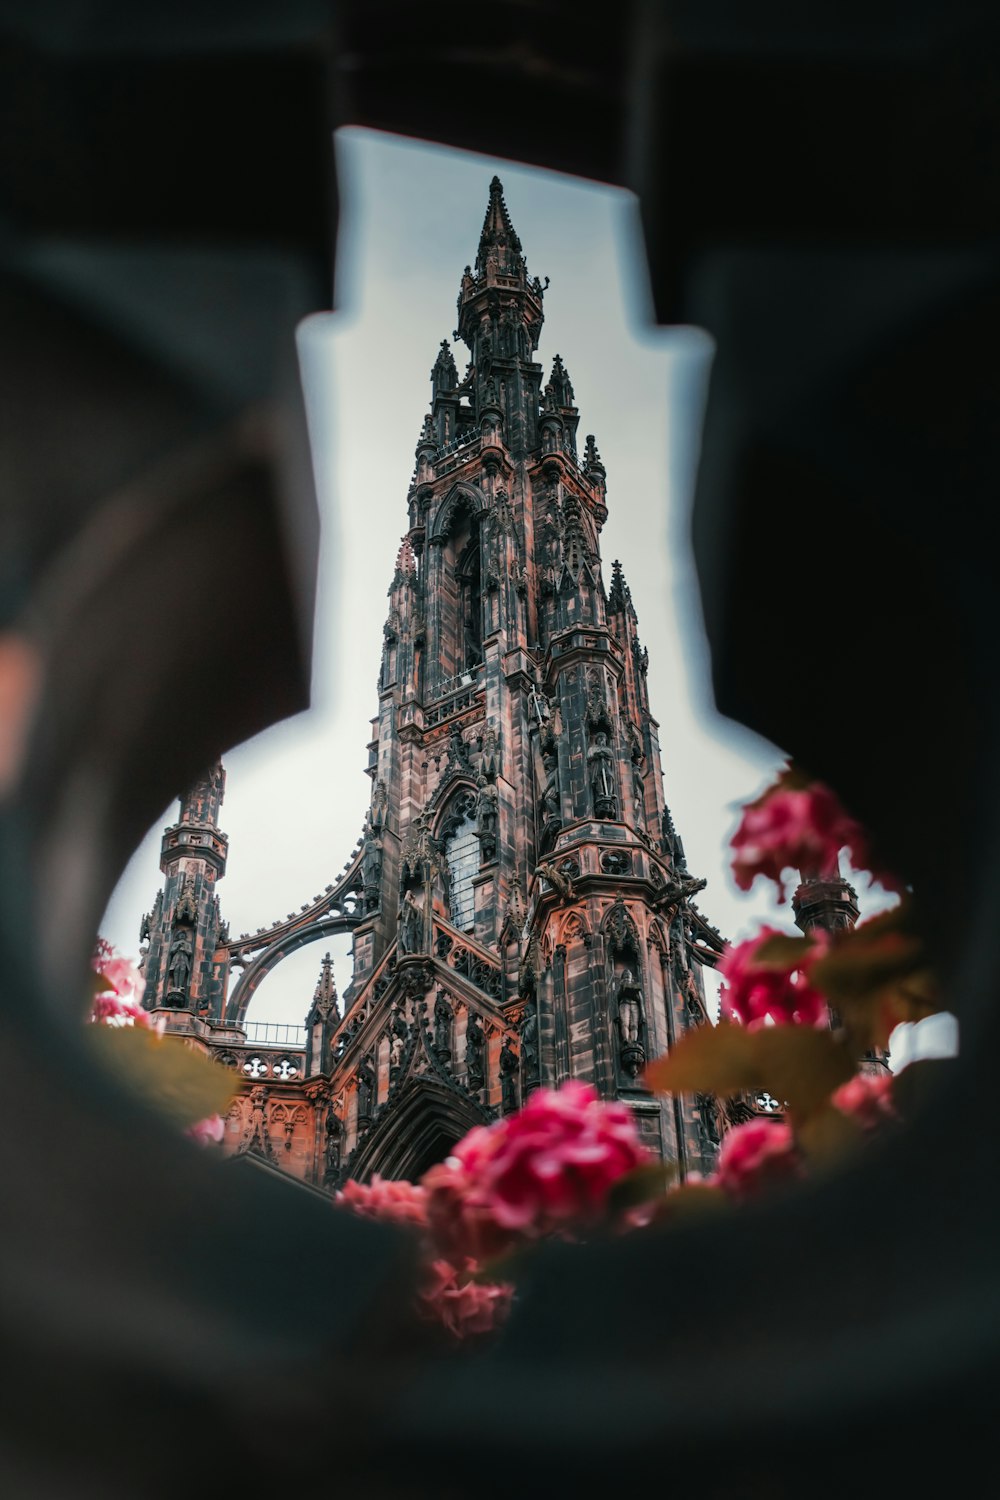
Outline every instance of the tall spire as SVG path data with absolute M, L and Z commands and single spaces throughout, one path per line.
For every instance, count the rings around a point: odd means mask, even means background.
M 339 1018 L 338 996 L 333 971 L 333 961 L 329 952 L 324 955 L 313 998 L 313 1010 L 326 1015 L 333 1013 Z
M 608 598 L 608 610 L 613 611 L 624 611 L 631 602 L 631 592 L 625 579 L 620 561 L 616 558 L 613 562 L 612 583 Z
M 476 271 L 482 277 L 491 263 L 491 250 L 495 250 L 498 268 L 502 267 L 505 274 L 515 274 L 524 267 L 521 255 L 521 243 L 513 227 L 503 195 L 503 186 L 498 176 L 494 176 L 490 184 L 489 199 L 480 239 L 476 262 Z

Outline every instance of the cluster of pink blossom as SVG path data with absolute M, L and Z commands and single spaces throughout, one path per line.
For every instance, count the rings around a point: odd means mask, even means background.
M 149 1013 L 144 1010 L 137 997 L 142 988 L 142 976 L 133 962 L 117 953 L 113 946 L 100 936 L 96 941 L 90 967 L 107 988 L 94 994 L 91 1019 L 95 1023 L 128 1025 L 132 1024 L 150 1028 L 152 1023 Z
M 454 1253 L 488 1259 L 518 1242 L 593 1224 L 606 1214 L 609 1191 L 621 1177 L 652 1159 L 638 1139 L 632 1114 L 627 1105 L 602 1101 L 593 1086 L 571 1079 L 558 1090 L 537 1089 L 521 1111 L 492 1125 L 471 1130 L 449 1158 L 426 1173 L 429 1224 L 438 1242 Z
M 420 1229 L 427 1229 L 427 1190 L 422 1184 L 385 1179 L 378 1174 L 374 1174 L 370 1183 L 364 1184 L 350 1179 L 337 1194 L 338 1203 L 358 1215 L 411 1226 Z
M 469 1335 L 490 1333 L 505 1320 L 509 1312 L 514 1290 L 510 1283 L 485 1283 L 475 1279 L 479 1268 L 474 1260 L 467 1258 L 460 1270 L 444 1258 L 437 1258 L 427 1266 L 425 1283 L 418 1293 L 418 1312 L 441 1323 L 455 1338 L 462 1339 Z
M 199 1121 L 187 1128 L 184 1133 L 199 1145 L 206 1146 L 221 1144 L 225 1134 L 225 1122 L 219 1114 L 214 1114 Z
M 719 962 L 718 969 L 725 982 L 720 988 L 721 1014 L 751 1027 L 761 1026 L 768 1022 L 820 1026 L 829 1024 L 829 1011 L 824 997 L 809 981 L 809 967 L 828 947 L 827 934 L 820 932 L 811 934 L 813 944 L 806 960 L 795 967 L 761 958 L 761 949 L 772 939 L 785 936 L 776 929 L 764 925 L 756 937 L 734 946 L 728 944 Z
M 744 808 L 741 822 L 732 840 L 734 879 L 741 890 L 748 890 L 760 874 L 776 883 L 779 900 L 785 901 L 784 872 L 789 869 L 818 874 L 836 872 L 839 852 L 846 847 L 855 868 L 870 868 L 867 836 L 862 826 L 847 814 L 834 793 L 822 783 L 815 781 L 804 787 L 790 786 L 788 772 L 766 794 Z M 877 876 L 890 890 L 896 888 L 895 882 L 882 875 Z
M 750 1198 L 769 1188 L 804 1176 L 803 1163 L 791 1129 L 787 1124 L 773 1120 L 752 1120 L 729 1131 L 722 1142 L 715 1175 L 710 1181 L 738 1200 Z
M 420 1183 L 387 1182 L 375 1175 L 370 1185 L 348 1182 L 336 1197 L 340 1205 L 362 1215 L 405 1224 L 421 1231 L 426 1255 L 424 1283 L 418 1296 L 422 1313 L 437 1318 L 456 1337 L 493 1330 L 508 1313 L 514 1288 L 507 1283 L 484 1283 L 479 1277 L 481 1264 L 523 1242 L 553 1233 L 572 1234 L 606 1216 L 610 1190 L 624 1175 L 652 1159 L 639 1142 L 630 1110 L 625 1105 L 603 1102 L 593 1087 L 572 1079 L 557 1090 L 538 1089 L 520 1112 L 469 1132 L 445 1161 L 429 1169 Z
M 893 1079 L 891 1074 L 885 1073 L 877 1076 L 859 1074 L 842 1085 L 832 1094 L 830 1101 L 833 1107 L 852 1118 L 866 1130 L 874 1130 L 899 1118 L 892 1099 Z
M 514 1289 L 507 1283 L 485 1283 L 478 1280 L 479 1263 L 471 1257 L 444 1259 L 429 1232 L 427 1188 L 421 1183 L 388 1180 L 374 1173 L 370 1184 L 349 1180 L 336 1196 L 337 1205 L 361 1216 L 406 1226 L 420 1232 L 423 1255 L 422 1279 L 417 1298 L 417 1311 L 422 1317 L 439 1322 L 456 1338 L 493 1331 L 507 1315 Z

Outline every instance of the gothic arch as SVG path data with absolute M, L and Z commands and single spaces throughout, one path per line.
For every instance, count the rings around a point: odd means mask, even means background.
M 639 933 L 634 919 L 619 898 L 605 914 L 601 924 L 601 930 L 607 944 L 609 952 L 632 950 L 637 960 L 641 957 L 642 950 Z
M 366 1181 L 375 1173 L 393 1180 L 416 1180 L 435 1162 L 441 1160 L 472 1127 L 488 1123 L 490 1117 L 485 1109 L 470 1098 L 435 1079 L 422 1076 L 407 1081 L 380 1121 L 360 1142 L 350 1161 L 350 1174 L 355 1180 Z
M 472 776 L 466 771 L 456 773 L 446 773 L 431 799 L 430 808 L 432 815 L 432 834 L 441 844 L 450 835 L 471 809 L 468 798 L 477 799 L 478 789 Z M 440 797 L 440 805 L 434 806 Z
M 476 814 L 478 795 L 476 787 L 466 776 L 452 785 L 436 820 L 437 837 L 447 877 L 445 894 L 449 918 L 455 926 L 466 929 L 474 909 L 474 889 L 470 883 L 480 871 L 481 851 Z M 465 852 L 459 854 L 459 843 Z M 453 837 L 457 842 L 452 846 Z
M 459 511 L 467 508 L 473 521 L 478 522 L 487 511 L 486 499 L 481 490 L 465 481 L 458 481 L 449 491 L 438 508 L 430 532 L 430 540 L 444 544 L 450 535 Z
M 224 1008 L 223 1019 L 242 1026 L 251 999 L 264 978 L 284 959 L 308 944 L 328 939 L 333 935 L 352 932 L 362 918 L 358 914 L 344 912 L 331 914 L 284 937 L 262 950 L 244 970 L 232 988 Z
M 571 911 L 564 918 L 558 938 L 558 943 L 567 944 L 580 938 L 589 946 L 592 941 L 592 935 L 590 927 L 583 913 L 576 911 Z
M 648 946 L 655 948 L 663 958 L 669 954 L 669 943 L 660 919 L 656 918 L 650 924 L 647 939 Z

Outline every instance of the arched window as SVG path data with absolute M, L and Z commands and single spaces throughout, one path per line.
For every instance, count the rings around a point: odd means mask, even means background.
M 446 852 L 449 874 L 450 911 L 453 924 L 463 931 L 471 929 L 474 923 L 474 892 L 473 881 L 480 868 L 480 846 L 475 815 L 467 810 L 447 838 Z
M 460 633 L 462 656 L 460 669 L 468 670 L 478 665 L 482 659 L 482 604 L 480 546 L 474 531 L 459 557 L 455 574 L 460 588 Z

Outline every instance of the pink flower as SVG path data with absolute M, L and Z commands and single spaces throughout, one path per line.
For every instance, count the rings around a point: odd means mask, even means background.
M 804 1172 L 790 1127 L 782 1122 L 763 1120 L 752 1120 L 727 1132 L 721 1147 L 714 1183 L 734 1197 L 743 1199 L 754 1196 L 770 1187 L 802 1177 Z
M 185 1134 L 200 1145 L 220 1144 L 224 1137 L 225 1125 L 221 1115 L 215 1114 L 199 1121 L 186 1129 Z
M 437 1319 L 457 1338 L 491 1332 L 507 1317 L 515 1288 L 508 1283 L 486 1284 L 471 1279 L 478 1269 L 476 1261 L 466 1258 L 462 1272 L 445 1259 L 435 1259 L 427 1268 L 428 1282 L 418 1295 L 418 1308 L 424 1317 Z
M 432 1235 L 447 1256 L 488 1259 L 520 1241 L 571 1229 L 579 1223 L 598 1220 L 605 1210 L 610 1189 L 622 1176 L 651 1159 L 640 1143 L 627 1105 L 602 1102 L 593 1086 L 571 1079 L 558 1090 L 537 1089 L 520 1112 L 469 1132 L 446 1161 L 430 1169 L 423 1180 L 428 1192 L 428 1218 Z
M 887 1073 L 876 1077 L 859 1074 L 842 1085 L 831 1096 L 832 1105 L 855 1120 L 866 1129 L 874 1129 L 898 1118 L 892 1102 L 893 1077 Z
M 143 981 L 138 969 L 130 959 L 119 955 L 102 962 L 98 971 L 111 988 L 122 998 L 130 997 L 143 988 Z
M 363 1184 L 350 1179 L 336 1195 L 335 1203 L 362 1216 L 412 1226 L 423 1230 L 427 1225 L 427 1190 L 420 1185 L 405 1181 L 389 1181 L 374 1173 L 370 1183 Z
M 774 928 L 764 926 L 756 937 L 735 946 L 727 945 L 717 967 L 726 983 L 720 988 L 720 1006 L 723 1015 L 749 1026 L 764 1025 L 767 1017 L 778 1024 L 826 1025 L 830 1019 L 823 995 L 808 980 L 808 965 L 792 968 L 760 959 L 758 950 L 772 938 L 787 936 Z M 827 946 L 827 934 L 813 933 L 809 959 L 816 959 Z
M 95 995 L 91 1018 L 94 1022 L 108 1024 L 137 1024 L 148 1028 L 151 1024 L 151 1018 L 134 997 L 142 991 L 143 978 L 135 964 L 121 955 L 101 936 L 96 941 L 90 965 L 106 988 Z
M 819 874 L 834 871 L 840 850 L 846 846 L 863 858 L 867 853 L 866 836 L 861 826 L 844 811 L 834 793 L 822 783 L 814 782 L 803 789 L 783 784 L 784 778 L 755 802 L 744 807 L 741 822 L 730 844 L 734 854 L 732 870 L 738 888 L 748 891 L 759 874 L 775 881 L 780 901 L 786 900 L 783 873 L 787 869 Z

